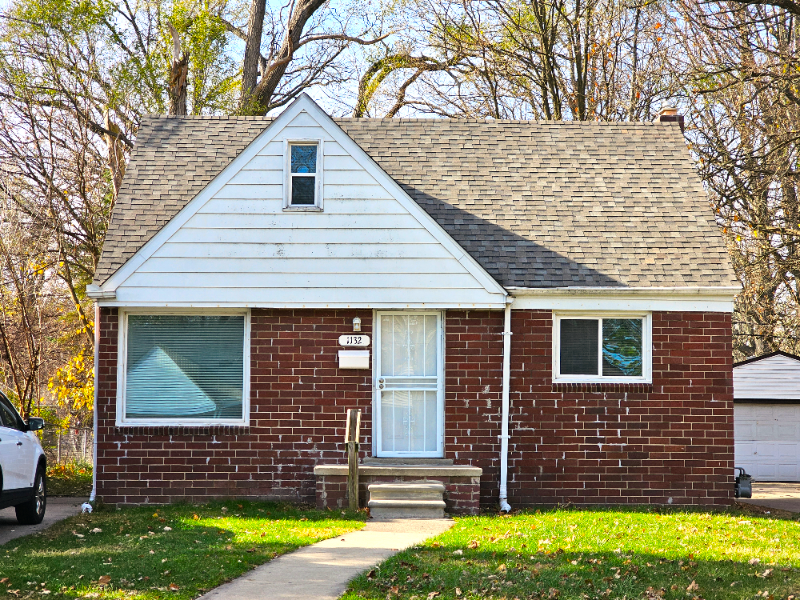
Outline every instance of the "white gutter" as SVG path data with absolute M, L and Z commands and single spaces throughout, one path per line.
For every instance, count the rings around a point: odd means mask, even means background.
M 509 435 L 510 387 L 511 329 L 511 306 L 513 298 L 508 297 L 504 313 L 503 352 L 502 391 L 501 439 L 500 466 L 500 484 L 499 496 L 500 511 L 509 512 L 511 508 L 507 501 L 508 443 Z
M 93 417 L 93 463 L 92 488 L 88 502 L 94 502 L 96 495 L 97 473 L 97 449 L 98 427 L 98 389 L 99 357 L 100 333 L 100 309 L 99 304 L 95 301 L 94 338 L 94 394 Z
M 569 287 L 541 288 L 530 288 L 510 286 L 506 289 L 516 297 L 525 296 L 555 297 L 574 296 L 585 296 L 596 297 L 609 296 L 617 298 L 628 297 L 662 298 L 666 296 L 694 298 L 698 297 L 727 298 L 734 296 L 743 290 L 741 286 L 712 286 L 678 287 L 673 286 L 661 287 L 612 287 L 608 286 L 588 287 L 581 286 Z

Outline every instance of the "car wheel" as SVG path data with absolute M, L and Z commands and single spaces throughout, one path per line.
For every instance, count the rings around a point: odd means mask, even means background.
M 15 510 L 17 518 L 20 524 L 27 525 L 35 525 L 41 523 L 44 517 L 46 508 L 46 476 L 43 468 L 40 466 L 36 473 L 34 484 L 34 495 L 30 500 L 22 504 L 15 506 Z

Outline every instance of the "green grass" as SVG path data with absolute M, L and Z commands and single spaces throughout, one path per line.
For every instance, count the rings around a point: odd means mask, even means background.
M 234 501 L 199 505 L 185 504 L 101 510 L 67 519 L 40 533 L 14 540 L 0 547 L 0 598 L 63 598 L 190 599 L 286 552 L 363 526 L 364 514 L 319 511 L 291 505 Z
M 770 518 L 734 512 L 700 512 L 596 509 L 590 510 L 563 509 L 501 517 L 493 516 L 460 518 L 449 532 L 401 553 L 371 571 L 356 578 L 344 598 L 397 599 L 556 599 L 562 600 L 613 599 L 751 600 L 757 598 L 800 598 L 800 522 Z
M 91 463 L 85 463 L 72 462 L 63 464 L 49 464 L 47 468 L 47 492 L 49 496 L 57 496 L 88 497 L 91 492 L 92 486 L 92 467 Z

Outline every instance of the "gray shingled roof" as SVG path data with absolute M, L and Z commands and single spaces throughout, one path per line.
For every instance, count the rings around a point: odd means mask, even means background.
M 338 119 L 339 126 L 502 285 L 510 287 L 619 286 L 641 287 L 726 286 L 738 285 L 722 240 L 678 125 L 408 119 Z M 143 121 L 111 221 L 95 282 L 103 283 L 138 250 L 271 122 L 266 118 L 148 117 Z

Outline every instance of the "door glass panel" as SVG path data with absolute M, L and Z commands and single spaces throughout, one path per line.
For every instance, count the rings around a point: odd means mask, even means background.
M 381 432 L 380 451 L 388 453 L 434 453 L 440 450 L 439 436 L 441 415 L 439 396 L 439 333 L 440 322 L 436 315 L 412 314 L 383 314 L 380 319 L 380 364 L 378 370 L 381 389 L 379 393 Z

